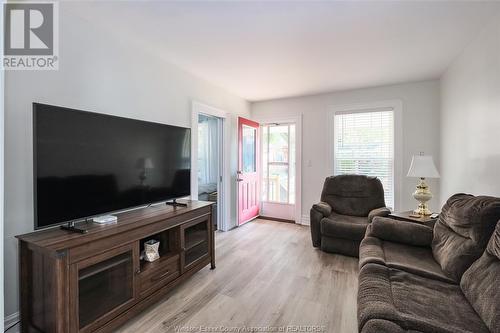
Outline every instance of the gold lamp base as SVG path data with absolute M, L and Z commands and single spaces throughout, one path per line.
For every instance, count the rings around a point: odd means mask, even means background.
M 433 196 L 429 189 L 428 185 L 425 182 L 425 178 L 420 178 L 420 183 L 417 185 L 416 190 L 413 194 L 413 196 L 419 203 L 418 208 L 413 211 L 416 214 L 423 216 L 428 216 L 432 214 L 432 213 L 429 209 L 427 203 Z

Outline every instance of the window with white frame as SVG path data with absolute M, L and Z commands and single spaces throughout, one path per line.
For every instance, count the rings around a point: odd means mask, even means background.
M 334 175 L 347 174 L 358 174 L 378 177 L 382 182 L 384 189 L 386 206 L 394 208 L 394 110 L 392 109 L 384 109 L 356 111 L 344 111 L 335 113 L 334 124 Z
M 295 158 L 296 151 L 295 136 L 295 124 L 265 124 L 261 126 L 262 140 L 262 201 L 287 204 L 295 204 Z

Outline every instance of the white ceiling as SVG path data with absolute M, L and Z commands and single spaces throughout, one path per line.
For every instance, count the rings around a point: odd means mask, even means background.
M 70 3 L 73 9 L 92 23 L 128 39 L 184 69 L 248 100 L 254 101 L 428 79 L 438 78 L 461 51 L 499 11 L 500 2 L 352 2 L 303 2 L 94 2 Z

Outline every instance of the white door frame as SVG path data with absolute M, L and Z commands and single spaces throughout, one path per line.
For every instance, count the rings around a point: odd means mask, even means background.
M 302 224 L 302 214 L 301 210 L 302 196 L 302 184 L 301 180 L 302 170 L 302 114 L 297 116 L 269 117 L 266 116 L 262 117 L 251 117 L 251 119 L 261 124 L 272 123 L 294 123 L 296 126 L 296 139 L 295 146 L 296 144 L 295 168 L 296 166 L 295 175 L 296 188 L 295 199 L 295 211 L 294 215 L 296 224 Z
M 403 174 L 403 132 L 402 128 L 403 120 L 403 102 L 400 100 L 394 99 L 396 100 L 387 100 L 356 104 L 340 105 L 329 105 L 327 114 L 328 136 L 327 152 L 329 172 L 334 176 L 334 140 L 335 142 L 334 130 L 335 126 L 334 121 L 336 113 L 345 111 L 360 112 L 374 110 L 384 108 L 391 108 L 394 112 L 394 160 L 393 164 L 394 172 L 394 207 L 391 208 L 396 211 L 401 211 Z
M 221 171 L 222 185 L 219 180 L 218 207 L 218 213 L 220 217 L 217 227 L 220 230 L 226 231 L 230 229 L 230 183 L 231 178 L 230 165 L 230 140 L 226 139 L 230 136 L 230 114 L 224 111 L 197 101 L 192 101 L 191 133 L 191 200 L 198 200 L 198 179 L 197 175 L 198 165 L 198 120 L 200 114 L 218 117 L 222 120 L 222 138 L 223 146 L 220 150 L 221 160 L 219 164 L 219 168 Z
M 5 100 L 4 96 L 5 86 L 5 79 L 4 75 L 5 71 L 1 70 L 0 75 L 0 133 L 2 133 L 0 140 L 0 266 L 2 269 L 0 273 L 0 315 L 2 316 L 2 320 L 0 320 L 0 331 L 4 332 L 4 320 L 5 316 L 4 311 L 4 274 L 5 270 L 4 261 L 4 135 L 5 131 L 4 122 L 4 112 Z M 3 19 L 0 19 L 0 35 L 3 36 Z M 3 54 L 3 43 L 0 44 L 0 53 Z M 0 1 L 2 6 L 5 1 Z

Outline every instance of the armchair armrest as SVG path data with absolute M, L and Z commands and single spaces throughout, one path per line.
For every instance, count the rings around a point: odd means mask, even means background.
M 332 213 L 332 209 L 330 205 L 324 202 L 320 202 L 313 205 L 310 211 L 310 228 L 313 246 L 316 247 L 321 247 L 321 241 L 320 222 L 324 217 L 328 216 Z
M 392 212 L 386 207 L 382 207 L 380 208 L 374 209 L 369 212 L 368 219 L 369 223 L 371 223 L 376 216 L 385 217 L 386 217 Z
M 332 208 L 328 203 L 324 202 L 320 202 L 313 205 L 313 209 L 314 209 L 319 212 L 325 217 L 329 216 L 332 212 Z
M 433 230 L 426 226 L 411 222 L 403 221 L 382 217 L 375 217 L 372 223 L 367 226 L 366 237 L 371 236 L 384 240 L 394 242 L 407 244 L 415 246 L 425 246 L 423 247 L 431 246 L 433 235 Z

